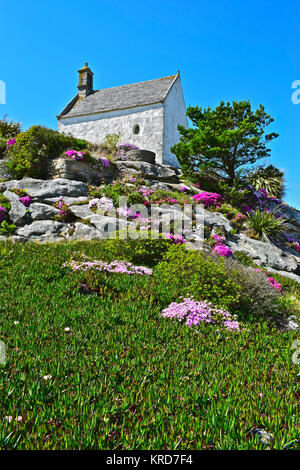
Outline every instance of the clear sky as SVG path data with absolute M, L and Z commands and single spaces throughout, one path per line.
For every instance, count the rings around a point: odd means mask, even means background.
M 56 116 L 76 93 L 77 71 L 87 61 L 94 72 L 94 88 L 98 89 L 153 79 L 174 74 L 180 69 L 186 104 L 215 107 L 222 100 L 227 101 L 249 99 L 255 109 L 261 102 L 275 120 L 270 130 L 278 132 L 281 136 L 271 143 L 272 156 L 270 161 L 286 171 L 288 192 L 286 199 L 291 205 L 300 208 L 299 154 L 300 144 L 300 104 L 293 104 L 291 98 L 293 92 L 292 83 L 300 78 L 300 0 L 188 0 L 12 0 L 0 0 L 0 38 L 1 48 L 0 79 L 6 83 L 6 104 L 0 104 L 0 117 L 6 114 L 12 119 L 21 120 L 24 130 L 34 124 L 42 124 L 56 129 Z

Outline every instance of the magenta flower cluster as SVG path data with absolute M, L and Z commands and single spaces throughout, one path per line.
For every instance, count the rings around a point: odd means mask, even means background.
M 92 269 L 102 272 L 104 271 L 112 273 L 130 274 L 131 275 L 135 274 L 148 276 L 152 275 L 153 271 L 149 268 L 142 266 L 134 266 L 131 262 L 116 260 L 109 263 L 99 260 L 95 260 L 93 261 L 86 261 L 78 264 L 74 260 L 64 265 L 71 267 L 72 271 L 88 271 Z
M 166 233 L 165 235 L 167 239 L 168 239 L 174 242 L 174 244 L 181 245 L 187 242 L 186 241 L 183 237 L 184 236 L 178 235 L 174 235 L 170 233 Z
M 224 244 L 222 243 L 226 240 L 225 237 L 217 234 L 213 234 L 215 235 L 212 235 L 212 238 L 217 242 L 221 244 Z
M 288 235 L 286 235 L 286 239 L 290 247 L 294 249 L 299 253 L 300 253 L 300 244 L 296 239 L 291 237 Z
M 211 206 L 216 206 L 222 202 L 222 196 L 219 194 L 217 193 L 203 192 L 193 196 L 193 199 L 198 203 L 203 203 L 206 207 Z
M 65 154 L 65 155 L 73 160 L 83 160 L 86 154 L 85 152 L 81 152 L 74 150 L 69 150 L 63 153 Z
M 7 151 L 10 151 L 12 149 L 16 142 L 16 139 L 14 138 L 6 142 L 6 147 Z
M 254 270 L 257 272 L 260 272 L 266 276 L 267 276 L 267 280 L 270 285 L 278 290 L 282 293 L 283 291 L 282 285 L 276 281 L 273 277 L 269 276 L 267 275 L 269 274 L 265 274 L 263 270 L 258 268 Z
M 3 221 L 7 212 L 5 208 L 1 206 L 0 207 L 0 223 Z
M 238 321 L 229 312 L 215 306 L 211 302 L 203 301 L 196 301 L 191 298 L 184 298 L 182 302 L 173 302 L 165 309 L 161 313 L 162 316 L 167 318 L 176 319 L 181 322 L 185 320 L 186 325 L 190 327 L 192 326 L 197 327 L 201 323 L 220 324 L 230 331 L 235 330 L 240 331 L 240 327 Z
M 32 202 L 33 202 L 31 197 L 29 195 L 25 195 L 27 196 L 19 197 L 19 201 L 26 207 L 29 207 Z
M 273 277 L 269 276 L 267 278 L 268 283 L 273 287 L 280 291 L 281 292 L 283 292 L 283 289 L 281 284 L 276 281 Z
M 224 244 L 216 244 L 213 249 L 212 252 L 212 254 L 216 254 L 223 257 L 229 257 L 233 256 L 233 251 L 228 247 Z
M 70 208 L 69 204 L 63 201 L 62 197 L 55 203 L 55 207 L 59 209 L 59 214 L 61 218 L 67 217 L 68 216 L 70 212 Z
M 139 192 L 145 197 L 148 197 L 149 198 L 154 191 L 154 190 L 146 188 L 140 188 Z

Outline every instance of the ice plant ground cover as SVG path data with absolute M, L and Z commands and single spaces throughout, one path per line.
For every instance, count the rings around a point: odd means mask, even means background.
M 161 312 L 168 307 L 160 293 L 169 293 L 170 287 L 153 276 L 98 272 L 99 279 L 108 275 L 110 291 L 118 291 L 118 296 L 107 296 L 104 300 L 95 293 L 86 296 L 77 289 L 76 278 L 86 272 L 75 272 L 62 266 L 82 253 L 84 261 L 99 259 L 109 263 L 118 258 L 105 241 L 48 244 L 0 242 L 0 340 L 6 343 L 7 359 L 5 365 L 0 365 L 0 449 L 168 449 L 172 450 L 213 449 L 264 449 L 259 437 L 250 432 L 259 426 L 272 434 L 271 449 L 299 449 L 298 402 L 299 365 L 292 362 L 292 342 L 300 338 L 297 331 L 283 332 L 272 329 L 263 321 L 245 321 L 240 331 L 229 331 L 219 326 L 201 324 L 195 329 L 162 317 Z M 286 279 L 284 291 L 299 296 L 299 286 Z M 129 254 L 136 256 L 140 249 L 138 245 Z M 146 264 L 130 260 L 133 265 Z M 124 259 L 124 253 L 120 251 L 119 258 Z M 179 295 L 173 302 L 181 302 Z

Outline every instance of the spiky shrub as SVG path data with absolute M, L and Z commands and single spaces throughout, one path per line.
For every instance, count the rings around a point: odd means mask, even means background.
M 41 126 L 32 126 L 30 129 L 17 135 L 15 145 L 11 148 L 7 154 L 7 159 L 5 165 L 12 177 L 18 179 L 26 176 L 30 177 L 43 178 L 47 176 L 47 161 L 49 157 L 57 156 L 61 154 L 66 150 L 71 148 L 75 150 L 83 150 L 89 148 L 89 143 L 84 140 L 75 138 L 71 136 L 62 134 L 51 129 Z
M 266 191 L 269 196 L 273 196 L 281 199 L 284 195 L 285 189 L 285 185 L 284 172 L 272 165 L 265 167 L 259 167 L 254 171 L 249 173 L 247 179 L 248 184 L 251 184 L 256 190 L 263 189 Z
M 257 209 L 251 213 L 247 213 L 247 221 L 250 227 L 254 232 L 258 236 L 263 239 L 274 238 L 282 232 L 287 231 L 289 227 L 286 219 L 277 216 L 276 212 L 268 212 Z

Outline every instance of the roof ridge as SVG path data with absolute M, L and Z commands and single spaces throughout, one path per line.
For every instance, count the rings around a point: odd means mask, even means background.
M 65 107 L 59 117 L 67 117 L 93 114 L 103 112 L 132 108 L 139 106 L 144 106 L 157 103 L 163 103 L 170 89 L 178 77 L 178 73 L 175 75 L 133 83 L 95 90 L 82 100 L 79 100 L 78 97 L 73 99 L 70 104 Z
M 94 90 L 94 94 L 95 93 L 105 90 L 110 90 L 116 88 L 117 88 L 134 85 L 142 84 L 156 81 L 161 80 L 169 79 L 173 79 L 178 75 L 176 74 L 174 75 L 168 76 L 155 79 L 147 80 L 139 82 L 137 82 L 121 85 L 117 85 L 113 87 L 110 87 L 97 90 Z

